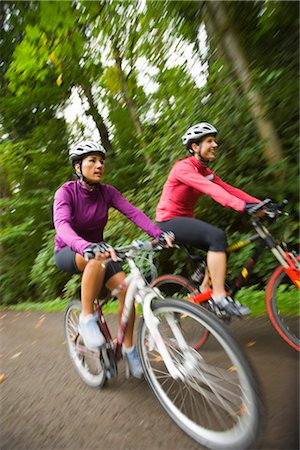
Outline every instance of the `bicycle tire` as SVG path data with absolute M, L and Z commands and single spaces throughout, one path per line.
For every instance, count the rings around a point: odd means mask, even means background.
M 299 320 L 300 300 L 299 287 L 298 289 L 290 278 L 286 273 L 283 267 L 279 266 L 274 271 L 268 283 L 266 290 L 266 305 L 269 317 L 274 327 L 282 338 L 292 347 L 296 350 L 300 352 L 300 341 L 299 336 L 300 324 Z M 287 306 L 288 296 L 293 296 L 298 304 L 292 306 L 294 310 L 293 312 L 288 311 Z M 298 255 L 296 260 L 300 261 L 300 255 Z
M 169 297 L 175 298 L 176 297 L 190 301 L 189 298 L 197 294 L 197 289 L 195 285 L 189 280 L 181 276 L 177 275 L 170 274 L 166 274 L 159 277 L 154 280 L 151 284 L 152 287 L 157 287 L 164 296 Z M 192 346 L 196 349 L 200 348 L 207 340 L 209 336 L 208 330 L 202 327 L 200 327 L 193 338 Z
M 82 310 L 82 306 L 80 301 L 72 300 L 66 308 L 64 316 L 64 328 L 66 339 L 68 352 L 74 368 L 84 382 L 91 387 L 102 387 L 106 383 L 107 379 L 103 361 L 101 357 L 101 352 L 94 352 L 85 348 L 78 331 L 78 326 L 79 316 Z
M 261 425 L 260 398 L 257 381 L 249 362 L 236 343 L 223 326 L 213 315 L 198 306 L 179 299 L 156 300 L 152 305 L 152 310 L 159 322 L 159 330 L 162 336 L 176 367 L 180 370 L 184 377 L 184 381 L 172 378 L 167 370 L 142 317 L 138 332 L 138 349 L 146 380 L 163 408 L 179 427 L 198 443 L 206 447 L 217 450 L 242 450 L 250 447 L 257 438 Z M 184 322 L 187 328 L 181 330 L 183 337 L 190 332 L 188 328 L 192 325 L 196 326 L 200 323 L 210 331 L 210 338 L 206 346 L 197 351 L 189 346 L 184 351 L 180 351 L 180 345 L 170 345 L 174 338 L 170 338 L 170 328 L 166 320 L 177 314 L 182 314 L 190 318 L 189 322 Z

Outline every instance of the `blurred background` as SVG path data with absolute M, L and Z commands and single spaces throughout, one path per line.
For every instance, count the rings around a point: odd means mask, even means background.
M 53 241 L 52 204 L 55 190 L 74 175 L 68 160 L 68 148 L 79 139 L 91 139 L 101 142 L 107 152 L 105 182 L 115 185 L 123 194 L 153 220 L 162 188 L 173 163 L 187 155 L 180 138 L 188 127 L 200 121 L 210 121 L 219 131 L 218 159 L 210 166 L 221 178 L 259 198 L 269 197 L 278 201 L 288 198 L 288 216 L 272 229 L 297 249 L 299 208 L 298 196 L 299 100 L 299 3 L 292 1 L 142 1 L 1 1 L 1 51 L 0 74 L 1 80 L 0 129 L 0 303 L 6 305 L 30 299 L 39 301 L 72 296 L 79 285 L 76 277 L 70 280 L 58 272 L 53 261 Z M 199 217 L 226 230 L 229 242 L 253 234 L 249 222 L 234 210 L 225 209 L 208 198 L 202 198 L 198 209 Z M 117 212 L 112 210 L 104 239 L 112 245 L 122 245 L 145 235 Z M 261 286 L 275 265 L 270 254 L 256 268 L 256 283 Z M 170 272 L 170 265 L 184 272 L 184 258 L 174 252 L 160 262 L 160 271 Z

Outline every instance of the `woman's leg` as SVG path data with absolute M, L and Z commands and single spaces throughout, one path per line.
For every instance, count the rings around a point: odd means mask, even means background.
M 203 221 L 197 219 L 185 217 L 179 217 L 157 224 L 164 231 L 169 230 L 173 231 L 176 237 L 176 240 L 180 243 L 191 245 L 197 248 L 207 251 L 207 264 L 211 279 L 215 297 L 219 297 L 225 294 L 226 255 L 227 242 L 225 233 L 220 229 Z M 207 275 L 201 286 L 205 288 L 208 281 L 208 277 Z
M 102 261 L 97 260 L 93 259 L 87 262 L 80 254 L 76 254 L 76 264 L 79 272 L 83 272 L 81 284 L 82 315 L 86 316 L 94 313 L 94 300 L 98 297 L 102 287 L 105 273 L 105 269 L 102 264 Z
M 226 253 L 220 252 L 208 251 L 207 256 L 207 264 L 210 275 L 213 288 L 213 293 L 216 298 L 226 295 L 225 288 L 226 263 Z
M 133 306 L 125 334 L 123 343 L 126 348 L 132 347 L 133 343 L 133 334 L 135 318 L 135 309 Z M 111 277 L 106 284 L 107 288 L 111 291 L 119 286 L 124 280 L 126 276 L 124 272 L 119 272 Z M 119 292 L 118 297 L 119 302 L 118 311 L 118 320 L 120 325 L 121 317 L 124 305 L 125 298 L 126 292 L 126 287 Z
M 131 375 L 139 379 L 143 377 L 143 370 L 135 347 L 133 344 L 133 334 L 135 318 L 135 310 L 134 305 L 132 309 L 124 336 L 123 345 L 123 354 L 125 359 L 128 365 Z M 113 290 L 121 285 L 125 278 L 125 272 L 119 272 L 110 277 L 105 285 L 111 290 Z M 118 293 L 119 304 L 118 313 L 119 325 L 121 319 L 126 293 L 126 286 Z
M 250 310 L 245 306 L 233 301 L 230 297 L 226 295 L 225 286 L 226 262 L 226 254 L 227 242 L 225 233 L 221 229 L 194 218 L 181 217 L 158 223 L 159 227 L 164 231 L 170 230 L 174 232 L 177 241 L 186 244 L 208 251 L 207 256 L 207 264 L 211 278 L 213 290 L 213 301 L 217 304 L 219 309 L 224 309 L 227 313 L 239 316 L 249 314 Z
M 108 268 L 108 272 L 105 277 L 105 270 L 102 265 L 102 261 L 91 260 L 88 262 L 80 255 L 76 253 L 76 264 L 79 271 L 83 273 L 81 287 L 82 304 L 83 312 L 83 316 L 93 313 L 94 309 L 93 305 L 95 298 L 98 297 L 103 285 L 104 277 L 107 278 L 106 287 L 111 291 L 121 285 L 126 276 L 124 272 L 120 270 L 117 264 L 111 263 Z M 133 333 L 135 318 L 135 308 L 133 308 L 128 323 L 124 338 L 124 347 L 130 347 L 133 345 Z M 121 315 L 123 310 L 126 292 L 126 287 L 118 293 L 119 306 L 118 309 L 118 319 L 120 324 Z

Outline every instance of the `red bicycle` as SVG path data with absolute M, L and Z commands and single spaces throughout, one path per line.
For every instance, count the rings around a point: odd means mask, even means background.
M 285 341 L 296 350 L 300 351 L 299 331 L 300 327 L 299 319 L 300 303 L 299 289 L 300 285 L 300 255 L 288 249 L 287 244 L 274 238 L 265 224 L 267 219 L 274 220 L 283 214 L 283 208 L 287 204 L 286 200 L 279 204 L 273 204 L 269 198 L 252 208 L 251 222 L 257 233 L 243 241 L 236 242 L 227 249 L 228 255 L 238 251 L 242 248 L 254 242 L 256 243 L 253 253 L 247 263 L 241 270 L 238 276 L 226 284 L 228 292 L 233 299 L 236 294 L 247 281 L 254 265 L 266 248 L 272 252 L 279 264 L 270 277 L 266 289 L 266 306 L 269 317 L 276 330 Z M 212 290 L 201 293 L 199 288 L 206 272 L 206 262 L 203 256 L 192 254 L 187 246 L 184 247 L 195 268 L 194 272 L 189 279 L 176 275 L 169 274 L 158 277 L 152 282 L 152 286 L 158 288 L 163 296 L 180 297 L 209 308 L 223 320 L 230 321 L 230 317 L 218 313 L 211 299 Z M 199 347 L 204 344 L 209 334 L 207 330 L 202 330 L 194 344 L 195 348 Z M 264 208 L 269 213 L 261 218 L 255 216 L 256 212 Z

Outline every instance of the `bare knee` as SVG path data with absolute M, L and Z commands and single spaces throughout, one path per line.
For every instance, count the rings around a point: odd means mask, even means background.
M 103 261 L 101 261 L 94 259 L 92 259 L 88 261 L 85 267 L 84 272 L 88 272 L 87 271 L 95 273 L 100 273 L 104 271 L 105 269 L 105 267 L 103 265 Z

